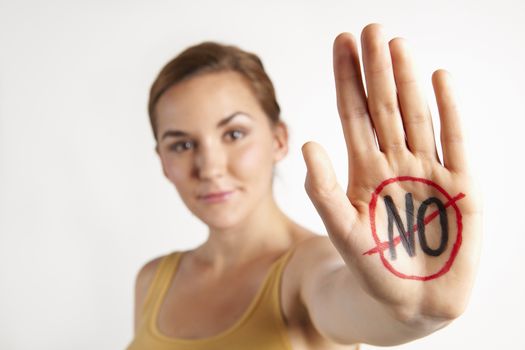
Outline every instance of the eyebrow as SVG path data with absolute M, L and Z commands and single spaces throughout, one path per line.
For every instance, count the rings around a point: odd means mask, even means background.
M 249 114 L 240 111 L 236 111 L 230 115 L 220 120 L 217 124 L 217 128 L 219 128 L 227 124 L 233 120 L 236 116 L 243 115 L 252 118 Z M 168 130 L 163 133 L 161 140 L 165 139 L 167 137 L 182 137 L 190 135 L 186 132 L 179 130 Z

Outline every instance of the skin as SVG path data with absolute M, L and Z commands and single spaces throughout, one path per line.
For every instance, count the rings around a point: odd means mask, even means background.
M 356 41 L 350 33 L 339 34 L 334 43 L 334 69 L 338 106 L 349 159 L 349 182 L 345 191 L 338 185 L 326 152 L 317 144 L 309 141 L 302 148 L 307 168 L 305 188 L 325 225 L 329 237 L 317 236 L 288 219 L 275 204 L 271 191 L 271 169 L 287 153 L 287 132 L 283 124 L 272 127 L 245 83 L 236 73 L 214 73 L 193 78 L 171 88 L 158 103 L 159 135 L 170 129 L 185 130 L 197 146 L 180 154 L 169 153 L 169 147 L 176 139 L 159 140 L 158 151 L 165 175 L 175 186 L 188 208 L 209 227 L 209 240 L 183 257 L 174 284 L 183 284 L 191 291 L 184 295 L 179 289 L 170 287 L 159 316 L 159 329 L 170 336 L 199 338 L 215 334 L 233 324 L 250 302 L 268 266 L 282 253 L 294 245 L 295 250 L 284 271 L 281 293 L 282 307 L 293 349 L 348 349 L 353 344 L 397 345 L 425 336 L 445 326 L 463 313 L 467 305 L 477 269 L 481 239 L 481 206 L 468 171 L 458 111 L 451 87 L 450 75 L 444 69 L 434 72 L 432 79 L 440 116 L 443 162 L 438 160 L 430 112 L 415 79 L 413 64 L 405 40 L 398 37 L 387 42 L 378 23 L 363 28 L 361 39 L 367 95 L 365 95 Z M 462 220 L 462 243 L 450 269 L 440 277 L 425 281 L 400 278 L 387 269 L 376 254 L 363 254 L 376 246 L 371 233 L 369 205 L 372 191 L 385 180 L 400 176 L 410 176 L 429 180 L 444 188 L 450 195 L 465 194 L 456 204 Z M 445 254 L 433 258 L 419 251 L 411 258 L 399 244 L 395 268 L 420 275 L 429 275 L 439 269 L 450 255 L 451 245 Z M 432 187 L 408 182 L 401 182 L 385 189 L 381 196 L 391 195 L 403 219 L 405 193 L 412 193 L 415 209 L 427 198 L 442 195 Z M 144 266 L 136 277 L 136 310 L 140 309 L 159 259 L 154 259 Z M 196 199 L 196 194 L 217 189 L 236 189 L 231 199 L 219 205 L 203 204 Z M 439 219 L 425 225 L 428 244 L 435 248 L 441 236 Z M 220 290 L 227 285 L 239 291 L 234 300 L 225 297 L 215 303 L 207 290 Z M 249 114 L 251 118 L 235 117 L 226 128 L 217 128 L 218 121 L 236 111 Z M 379 231 L 387 232 L 388 212 L 378 209 L 375 218 Z M 233 141 L 224 135 L 230 128 L 246 128 L 248 132 L 245 137 Z M 451 208 L 447 210 L 452 239 L 458 239 L 457 218 Z M 206 310 L 187 306 L 190 298 L 211 300 Z M 219 305 L 227 305 L 228 315 L 219 312 Z M 193 322 L 199 324 L 198 328 L 182 327 Z M 174 314 L 185 315 L 186 319 L 174 319 Z M 136 325 L 140 322 L 140 313 L 136 312 Z M 196 282 L 195 274 L 206 277 Z

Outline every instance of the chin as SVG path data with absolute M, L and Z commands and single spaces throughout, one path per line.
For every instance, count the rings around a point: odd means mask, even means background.
M 212 215 L 208 214 L 206 215 L 198 216 L 201 221 L 205 224 L 211 229 L 225 230 L 228 229 L 233 228 L 239 225 L 242 221 L 239 215 Z

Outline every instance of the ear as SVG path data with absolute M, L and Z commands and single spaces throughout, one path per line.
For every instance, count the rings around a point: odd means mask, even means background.
M 288 152 L 288 130 L 287 126 L 284 122 L 280 121 L 272 127 L 273 131 L 274 143 L 273 141 L 274 147 L 274 164 L 278 162 L 286 156 Z

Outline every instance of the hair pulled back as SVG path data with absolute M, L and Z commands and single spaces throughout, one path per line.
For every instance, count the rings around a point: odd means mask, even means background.
M 238 72 L 244 77 L 263 110 L 274 125 L 280 121 L 280 108 L 276 98 L 274 87 L 269 77 L 265 71 L 262 62 L 257 55 L 243 50 L 235 46 L 222 44 L 215 42 L 207 41 L 186 49 L 170 61 L 162 68 L 150 89 L 148 108 L 149 117 L 155 140 L 157 139 L 156 105 L 161 96 L 171 87 L 178 83 L 200 74 L 228 71 Z

